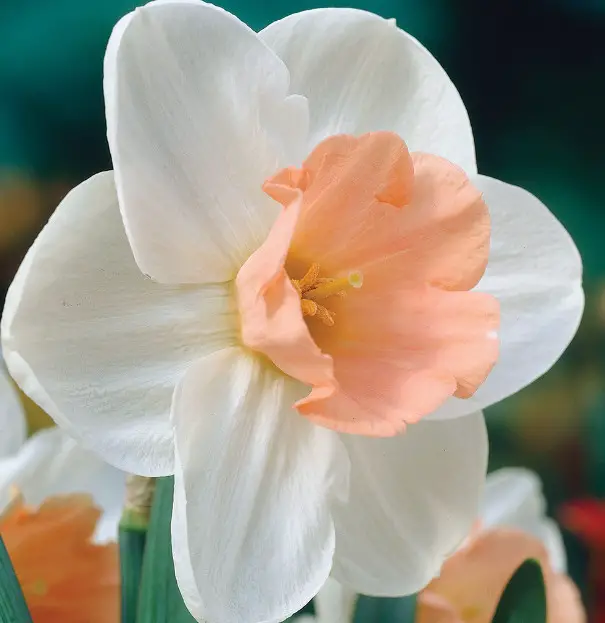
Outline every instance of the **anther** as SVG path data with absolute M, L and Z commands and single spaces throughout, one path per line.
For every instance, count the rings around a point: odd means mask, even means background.
M 318 263 L 313 263 L 310 267 L 307 272 L 302 279 L 298 280 L 291 280 L 302 295 L 303 294 L 315 286 L 315 284 L 319 281 L 318 278 L 320 267 Z
M 319 307 L 317 303 L 311 300 L 305 299 L 301 299 L 301 305 L 303 316 L 312 316 L 316 315 L 318 308 Z
M 363 274 L 359 271 L 351 271 L 346 277 L 338 278 L 331 278 L 319 277 L 320 265 L 314 262 L 300 280 L 292 279 L 292 283 L 296 289 L 301 299 L 301 308 L 303 315 L 316 317 L 328 326 L 333 326 L 335 321 L 335 314 L 317 302 L 333 296 L 342 297 L 347 296 L 347 290 L 351 288 L 361 288 L 363 281 Z

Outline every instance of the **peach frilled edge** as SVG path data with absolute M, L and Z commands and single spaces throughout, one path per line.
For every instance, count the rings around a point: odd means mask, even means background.
M 529 558 L 537 560 L 541 565 L 544 576 L 547 595 L 548 623 L 585 623 L 586 619 L 577 588 L 567 576 L 555 573 L 552 569 L 545 548 L 537 538 L 519 530 L 502 528 L 485 531 L 470 541 L 468 545 L 457 552 L 445 562 L 440 574 L 418 597 L 417 623 L 490 623 L 495 613 L 497 605 L 508 582 L 518 567 Z
M 498 303 L 489 295 L 471 291 L 484 273 L 487 263 L 490 233 L 489 214 L 481 196 L 461 170 L 445 159 L 426 154 L 410 154 L 403 140 L 391 132 L 375 132 L 357 138 L 346 135 L 333 136 L 320 143 L 300 168 L 283 169 L 265 183 L 264 190 L 284 207 L 264 244 L 245 262 L 236 279 L 243 343 L 270 358 L 282 371 L 311 387 L 311 393 L 295 405 L 299 412 L 318 424 L 343 432 L 377 436 L 392 436 L 436 409 L 451 396 L 470 397 L 487 376 L 497 357 Z M 354 271 L 363 273 L 363 286 L 344 297 L 332 297 L 325 302 L 336 319 L 333 327 L 325 327 L 316 318 L 303 319 L 299 294 L 290 279 L 300 279 L 312 263 L 318 263 L 323 277 L 340 278 Z
M 100 545 L 91 542 L 101 512 L 87 495 L 67 495 L 49 498 L 38 508 L 28 508 L 20 498 L 16 499 L 0 518 L 0 530 L 34 623 L 118 623 L 120 615 L 120 582 L 118 552 L 116 543 Z

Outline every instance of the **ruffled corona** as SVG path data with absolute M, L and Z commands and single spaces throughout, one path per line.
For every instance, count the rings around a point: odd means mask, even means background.
M 376 132 L 356 138 L 344 135 L 328 138 L 311 153 L 301 169 L 283 169 L 265 183 L 265 191 L 285 207 L 266 241 L 240 270 L 237 279 L 243 339 L 248 346 L 268 356 L 284 372 L 312 386 L 310 395 L 297 403 L 298 411 L 319 424 L 341 431 L 389 437 L 434 410 L 450 396 L 470 397 L 487 376 L 497 357 L 498 304 L 492 296 L 468 291 L 477 284 L 487 265 L 490 229 L 487 207 L 464 173 L 452 164 L 434 156 L 409 153 L 403 140 L 392 132 Z
M 117 544 L 98 545 L 91 542 L 101 512 L 87 495 L 73 495 L 49 498 L 37 509 L 26 506 L 20 495 L 16 495 L 0 517 L 0 529 L 34 623 L 117 623 L 119 619 L 119 599 L 120 583 Z

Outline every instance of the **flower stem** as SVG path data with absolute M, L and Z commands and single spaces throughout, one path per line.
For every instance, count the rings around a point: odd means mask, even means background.
M 173 477 L 157 478 L 156 486 L 144 557 L 138 608 L 138 623 L 195 623 L 195 620 L 186 608 L 176 582 L 174 568 L 171 538 L 171 522 L 173 498 Z
M 152 501 L 155 488 L 155 479 L 131 475 L 127 477 L 126 492 L 126 500 L 119 527 L 120 568 L 121 576 L 121 623 L 136 623 L 143 561 Z

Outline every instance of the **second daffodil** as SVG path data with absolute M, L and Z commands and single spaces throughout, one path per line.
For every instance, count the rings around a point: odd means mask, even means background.
M 459 94 L 433 56 L 391 21 L 354 9 L 323 9 L 291 15 L 256 34 L 231 14 L 203 1 L 155 1 L 123 18 L 114 29 L 106 52 L 104 84 L 109 144 L 115 170 L 91 177 L 65 198 L 29 252 L 9 292 L 2 324 L 5 359 L 16 380 L 60 425 L 115 466 L 146 476 L 175 475 L 173 546 L 177 579 L 191 613 L 212 623 L 255 623 L 282 620 L 311 600 L 330 574 L 359 593 L 401 596 L 424 588 L 468 533 L 475 518 L 485 477 L 487 446 L 482 409 L 525 386 L 555 363 L 575 332 L 583 306 L 580 258 L 567 232 L 535 197 L 520 189 L 477 174 L 471 126 Z

